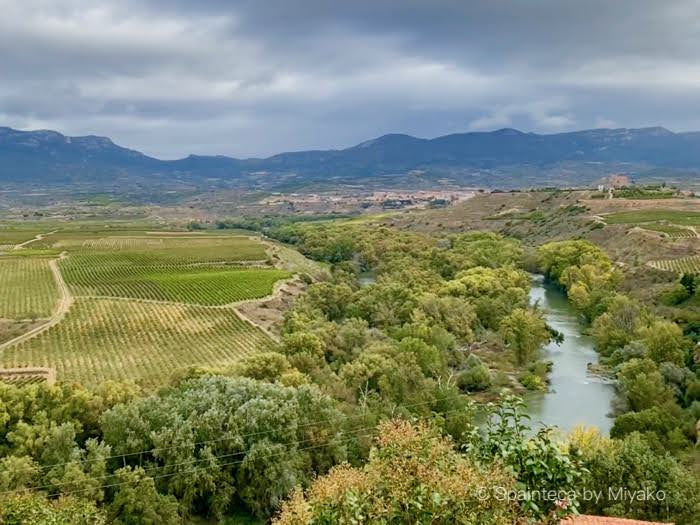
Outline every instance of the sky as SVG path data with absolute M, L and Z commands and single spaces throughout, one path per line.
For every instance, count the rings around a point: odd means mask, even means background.
M 191 154 L 221 154 L 239 157 L 265 156 L 284 151 L 347 147 L 386 133 L 403 133 L 429 138 L 450 133 L 511 127 L 543 133 L 602 127 L 637 127 L 661 125 L 675 131 L 700 130 L 700 0 L 152 0 L 0 0 L 0 125 L 23 129 L 53 129 L 69 135 L 93 134 L 111 137 L 116 143 L 162 158 L 178 158 Z

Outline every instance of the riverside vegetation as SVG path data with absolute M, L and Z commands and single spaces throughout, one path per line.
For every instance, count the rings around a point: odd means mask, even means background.
M 533 255 L 520 242 L 494 233 L 471 233 L 440 237 L 403 232 L 353 220 L 273 225 L 265 234 L 293 245 L 304 255 L 329 265 L 329 279 L 312 283 L 286 314 L 279 341 L 234 363 L 182 368 L 159 391 L 146 396 L 133 383 L 104 382 L 88 389 L 77 384 L 0 386 L 0 519 L 12 523 L 180 523 L 198 516 L 232 520 L 241 514 L 282 524 L 354 522 L 369 523 L 553 523 L 575 511 L 692 523 L 700 511 L 700 485 L 692 469 L 695 422 L 700 416 L 697 335 L 655 315 L 643 305 L 617 291 L 621 275 L 601 249 L 581 240 L 545 244 Z M 497 395 L 503 388 L 515 393 L 545 386 L 548 366 L 539 359 L 539 347 L 560 335 L 548 327 L 539 309 L 527 303 L 530 279 L 525 269 L 538 269 L 561 284 L 588 322 L 609 374 L 617 377 L 620 401 L 610 438 L 585 428 L 559 440 L 549 428 L 531 433 L 518 398 Z M 481 498 L 498 490 L 531 492 L 549 489 L 571 495 L 557 500 Z M 664 501 L 612 497 L 607 487 L 665 492 Z M 598 501 L 579 497 L 584 487 L 605 494 Z M 372 284 L 360 286 L 359 274 L 370 270 L 377 278 Z M 486 425 L 477 426 L 476 409 L 486 410 Z

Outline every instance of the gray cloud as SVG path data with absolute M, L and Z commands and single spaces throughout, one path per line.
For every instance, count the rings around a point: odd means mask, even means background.
M 0 124 L 23 128 L 51 128 L 70 134 L 98 133 L 156 156 L 175 158 L 191 153 L 220 153 L 241 156 L 266 155 L 285 150 L 347 146 L 383 133 L 400 131 L 426 137 L 472 129 L 490 129 L 507 126 L 545 132 L 614 125 L 621 126 L 663 125 L 676 130 L 700 129 L 700 70 L 696 57 L 700 44 L 700 3 L 696 0 L 661 2 L 654 0 L 507 0 L 495 1 L 423 0 L 265 0 L 197 0 L 63 0 L 0 0 Z

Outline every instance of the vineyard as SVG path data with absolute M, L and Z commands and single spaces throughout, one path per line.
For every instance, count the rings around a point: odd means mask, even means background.
M 677 272 L 678 273 L 700 273 L 700 256 L 691 256 L 677 259 L 652 261 L 648 264 L 653 267 L 661 270 Z
M 228 261 L 263 261 L 266 257 L 265 246 L 258 241 L 244 236 L 218 235 L 188 235 L 184 232 L 174 235 L 159 231 L 147 236 L 144 232 L 134 232 L 115 231 L 111 232 L 60 232 L 38 241 L 33 247 L 53 248 L 73 252 L 103 252 L 115 254 L 130 254 L 134 257 L 158 258 L 180 263 Z
M 638 224 L 655 223 L 661 221 L 665 221 L 674 224 L 686 226 L 700 226 L 700 212 L 663 209 L 647 209 L 649 210 L 626 211 L 606 214 L 603 217 L 606 223 L 611 224 Z
M 83 296 L 103 296 L 170 301 L 206 305 L 222 305 L 242 300 L 259 298 L 270 294 L 274 285 L 278 280 L 290 277 L 290 273 L 273 268 L 246 268 L 217 265 L 195 266 L 163 264 L 157 258 L 147 265 L 135 264 L 103 254 L 90 255 L 73 255 L 61 263 L 61 270 L 74 295 Z
M 267 253 L 265 244 L 253 238 L 227 234 L 190 234 L 186 232 L 108 231 L 63 231 L 48 234 L 27 245 L 0 256 L 0 317 L 5 323 L 0 339 L 4 341 L 18 337 L 0 352 L 0 379 L 22 383 L 46 380 L 40 370 L 48 370 L 61 381 L 76 381 L 93 386 L 107 379 L 134 380 L 148 388 L 162 386 L 176 369 L 192 365 L 213 366 L 229 364 L 270 344 L 272 340 L 266 333 L 243 319 L 228 305 L 243 300 L 260 298 L 270 294 L 278 281 L 292 276 L 299 261 L 284 269 L 273 267 L 271 261 L 286 261 L 281 247 L 275 246 L 271 254 Z M 19 243 L 36 236 L 34 231 L 15 236 L 13 232 L 0 234 L 0 238 Z M 22 326 L 26 326 L 26 332 L 16 333 Z M 62 297 L 59 308 L 59 284 Z
M 696 237 L 696 233 L 693 229 L 667 224 L 644 224 L 643 228 L 647 230 L 664 233 L 670 238 L 689 238 Z
M 6 349 L 0 355 L 0 366 L 11 368 L 30 366 L 55 368 L 60 381 L 76 381 L 93 386 L 105 380 L 132 380 L 146 387 L 156 387 L 164 384 L 176 369 L 192 365 L 226 365 L 269 345 L 271 341 L 265 333 L 240 319 L 232 309 L 109 299 L 78 298 L 67 315 L 60 323 L 32 339 Z
M 25 319 L 47 317 L 51 314 L 57 299 L 58 293 L 54 278 L 49 266 L 49 259 L 37 258 L 0 257 L 0 318 L 11 319 Z

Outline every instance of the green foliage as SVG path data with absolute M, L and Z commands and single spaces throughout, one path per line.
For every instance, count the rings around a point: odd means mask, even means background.
M 688 273 L 683 273 L 683 274 L 680 280 L 680 284 L 684 287 L 687 292 L 688 296 L 692 296 L 695 292 L 697 287 L 698 281 L 698 276 L 694 274 Z
M 540 312 L 535 310 L 517 309 L 512 313 L 501 321 L 499 331 L 505 342 L 507 347 L 513 352 L 516 362 L 520 365 L 526 364 L 536 358 L 539 348 L 550 340 L 551 335 Z
M 607 302 L 605 312 L 594 320 L 592 325 L 591 333 L 596 343 L 597 350 L 604 355 L 610 355 L 615 349 L 622 348 L 633 340 L 643 325 L 645 314 L 641 306 L 636 301 L 620 294 L 616 294 Z
M 473 429 L 466 447 L 468 453 L 482 463 L 502 462 L 514 475 L 517 481 L 517 487 L 522 490 L 525 496 L 523 504 L 527 510 L 537 517 L 553 516 L 562 517 L 577 511 L 579 503 L 576 497 L 566 502 L 539 501 L 535 493 L 552 490 L 556 493 L 575 493 L 586 471 L 577 462 L 575 458 L 565 453 L 560 445 L 552 439 L 552 428 L 543 428 L 533 435 L 527 422 L 528 417 L 524 412 L 525 403 L 519 398 L 509 396 L 503 398 L 496 404 L 489 403 L 485 408 L 486 423 L 482 429 Z
M 567 268 L 575 266 L 580 267 L 587 264 L 604 267 L 610 267 L 609 257 L 599 248 L 588 241 L 582 240 L 570 240 L 553 242 L 542 245 L 538 250 L 538 264 L 541 271 L 555 281 L 559 281 Z
M 7 525 L 103 525 L 108 522 L 105 515 L 97 509 L 95 503 L 88 500 L 65 497 L 58 500 L 47 500 L 44 495 L 34 494 L 23 494 L 0 498 L 0 523 Z
M 143 468 L 126 467 L 116 471 L 114 475 L 116 487 L 114 497 L 108 508 L 109 522 L 118 525 L 176 525 L 183 522 L 178 514 L 178 501 L 171 495 L 163 495 L 158 493 L 153 479 L 147 476 Z
M 268 516 L 293 486 L 308 479 L 315 473 L 321 473 L 345 457 L 345 448 L 340 437 L 340 414 L 332 401 L 311 387 L 290 388 L 243 378 L 203 377 L 186 381 L 161 396 L 142 399 L 126 405 L 119 405 L 103 414 L 100 424 L 104 438 L 116 454 L 132 454 L 138 451 L 156 449 L 151 453 L 128 456 L 126 462 L 172 474 L 162 480 L 159 489 L 177 497 L 184 512 L 189 513 L 204 509 L 218 518 L 232 505 L 242 505 L 259 516 Z M 123 475 L 139 475 L 132 472 Z
M 672 402 L 674 398 L 672 391 L 665 381 L 653 360 L 647 359 L 633 359 L 623 364 L 618 375 L 618 386 L 621 396 L 629 410 L 639 411 Z
M 581 511 L 589 514 L 618 516 L 635 519 L 660 521 L 691 525 L 695 524 L 700 513 L 700 482 L 668 453 L 655 450 L 638 433 L 633 433 L 622 439 L 610 439 L 597 436 L 575 436 L 570 443 L 571 453 L 579 457 L 587 472 L 582 486 L 593 493 L 600 494 L 599 498 L 590 497 L 581 502 Z M 633 497 L 629 494 L 644 495 L 641 497 Z M 627 490 L 623 495 L 619 490 Z M 650 493 L 655 497 L 648 497 Z
M 281 513 L 275 521 L 275 525 L 301 525 L 309 523 L 471 523 L 490 525 L 519 522 L 526 515 L 514 501 L 500 501 L 494 497 L 479 497 L 499 489 L 510 490 L 515 487 L 512 477 L 496 464 L 484 470 L 454 450 L 450 441 L 439 436 L 434 428 L 393 420 L 380 426 L 376 445 L 367 464 L 359 469 L 344 465 L 334 468 L 327 476 L 317 479 L 307 492 L 297 491 L 283 507 Z
M 655 320 L 645 327 L 639 329 L 639 336 L 642 342 L 648 350 L 648 357 L 658 363 L 669 362 L 681 366 L 685 364 L 686 344 L 681 328 L 675 323 L 663 320 Z
M 492 383 L 492 378 L 489 369 L 484 364 L 480 363 L 459 373 L 457 380 L 457 384 L 461 389 L 469 391 L 482 391 L 488 389 Z

